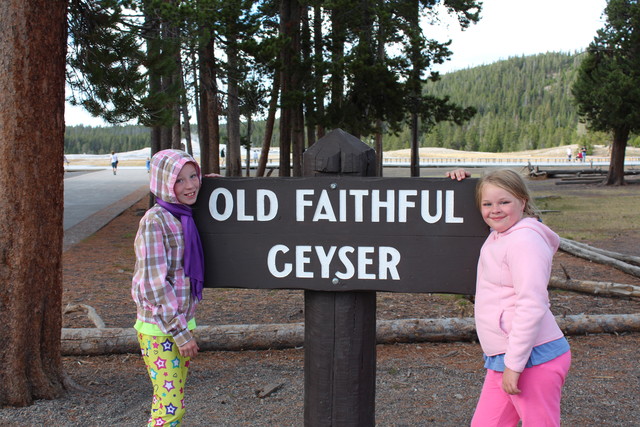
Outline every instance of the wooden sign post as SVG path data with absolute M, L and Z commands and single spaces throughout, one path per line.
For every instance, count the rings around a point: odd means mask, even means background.
M 375 426 L 376 333 L 376 292 L 369 291 L 355 292 L 323 292 L 306 290 L 305 295 L 305 357 L 304 418 L 306 426 Z M 303 154 L 303 171 L 305 176 L 345 175 L 350 176 L 376 176 L 375 151 L 356 138 L 338 129 L 328 133 Z
M 333 130 L 304 153 L 304 178 L 208 178 L 204 180 L 197 203 L 193 206 L 194 218 L 201 237 L 205 258 L 205 286 L 271 289 L 305 289 L 305 426 L 352 426 L 375 425 L 376 324 L 376 292 L 449 293 L 474 294 L 477 255 L 489 231 L 474 204 L 475 180 L 453 181 L 449 179 L 393 178 L 375 178 L 375 152 L 356 138 L 340 130 Z

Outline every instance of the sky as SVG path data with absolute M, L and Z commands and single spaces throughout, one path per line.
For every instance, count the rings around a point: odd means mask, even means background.
M 597 30 L 604 26 L 603 12 L 606 5 L 606 0 L 484 0 L 480 21 L 461 32 L 455 19 L 445 19 L 436 27 L 427 28 L 427 37 L 442 41 L 453 40 L 450 49 L 453 53 L 451 60 L 433 69 L 442 73 L 488 64 L 515 56 L 526 56 L 549 52 L 560 52 L 571 53 L 584 50 L 593 39 Z M 67 103 L 65 110 L 65 120 L 67 125 L 106 126 L 103 121 L 93 117 L 80 107 L 73 107 Z

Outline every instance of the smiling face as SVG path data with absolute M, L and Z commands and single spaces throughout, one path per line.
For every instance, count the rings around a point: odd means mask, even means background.
M 187 205 L 192 205 L 195 203 L 200 187 L 200 179 L 193 163 L 185 163 L 177 177 L 174 187 L 174 192 L 179 203 Z
M 482 190 L 480 203 L 481 213 L 484 220 L 490 227 L 498 232 L 503 232 L 507 230 L 523 218 L 523 213 L 525 206 L 525 201 L 517 198 L 513 194 L 498 186 L 486 182 L 482 187 Z

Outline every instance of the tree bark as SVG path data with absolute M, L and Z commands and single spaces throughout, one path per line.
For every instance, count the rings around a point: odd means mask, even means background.
M 628 127 L 623 126 L 615 129 L 614 128 L 613 135 L 612 149 L 609 170 L 606 180 L 606 185 L 625 185 L 624 175 L 624 162 L 626 147 L 630 131 Z
M 220 173 L 220 151 L 219 110 L 218 92 L 216 80 L 217 72 L 214 53 L 214 41 L 211 37 L 200 51 L 200 61 L 199 65 L 200 73 L 200 125 L 199 132 L 201 165 L 203 173 Z
M 324 107 L 325 95 L 325 83 L 323 79 L 325 66 L 323 58 L 324 45 L 324 41 L 322 25 L 322 8 L 318 3 L 314 7 L 313 29 L 314 35 L 313 45 L 314 53 L 314 67 L 315 71 L 314 75 L 315 97 L 314 103 L 315 107 L 316 135 L 314 141 L 321 138 L 325 135 L 324 121 L 325 111 Z
M 299 24 L 299 19 L 296 24 L 296 0 L 283 0 L 280 4 L 280 32 L 286 42 L 282 44 L 280 55 L 282 59 L 280 77 L 281 103 L 279 148 L 280 152 L 279 159 L 279 176 L 284 177 L 291 176 L 291 164 L 292 144 L 294 136 L 294 127 L 297 122 L 295 115 L 294 102 L 291 95 L 294 90 L 295 75 L 298 64 L 295 58 L 296 52 L 293 47 L 299 38 L 299 33 L 296 29 Z M 294 162 L 296 152 L 294 150 Z
M 271 93 L 271 98 L 269 103 L 268 114 L 265 127 L 265 135 L 262 144 L 258 167 L 257 166 L 256 176 L 260 177 L 264 176 L 268 159 L 275 121 L 275 116 L 277 111 L 278 101 L 278 97 L 280 90 L 280 72 L 277 68 L 274 73 L 273 85 Z
M 63 237 L 63 169 L 66 32 L 67 1 L 61 0 L 10 1 L 0 9 L 0 28 L 4 29 L 0 42 L 0 54 L 3 70 L 0 74 L 0 190 L 0 310 L 0 385 L 0 406 L 27 406 L 37 399 L 52 399 L 61 396 L 64 390 L 60 350 L 62 275 L 61 261 Z
M 239 95 L 239 60 L 238 43 L 236 39 L 237 35 L 229 34 L 227 37 L 227 46 L 226 50 L 228 61 L 227 88 L 227 132 L 228 140 L 226 154 L 226 176 L 242 176 L 241 153 L 240 118 Z
M 183 130 L 185 137 L 185 144 L 186 142 L 185 151 L 193 156 L 193 151 L 191 135 L 191 130 L 190 117 L 188 109 L 188 103 L 184 79 L 184 68 L 182 74 L 181 72 L 180 78 L 180 82 L 181 90 L 185 92 L 182 94 L 181 99 L 180 107 L 183 120 Z
M 286 324 L 199 326 L 195 331 L 195 336 L 202 351 L 231 351 L 292 348 L 304 346 L 304 323 Z M 474 318 L 466 318 L 382 320 L 377 322 L 376 344 L 386 344 L 414 342 L 432 342 L 477 341 Z M 112 328 L 102 329 L 92 328 L 70 329 L 64 328 L 62 332 L 62 355 L 96 355 L 140 352 L 136 337 L 136 331 L 132 328 Z M 611 315 L 584 315 L 556 316 L 556 320 L 566 335 L 581 335 L 591 333 L 609 333 L 640 332 L 640 314 L 615 314 Z

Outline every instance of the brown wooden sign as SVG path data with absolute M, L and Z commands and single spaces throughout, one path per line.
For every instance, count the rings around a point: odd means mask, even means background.
M 298 178 L 205 178 L 193 213 L 202 240 L 206 264 L 205 286 L 268 289 L 301 289 L 325 291 L 375 291 L 474 294 L 478 252 L 489 231 L 474 204 L 475 178 L 459 182 L 448 179 L 349 177 L 334 176 Z

